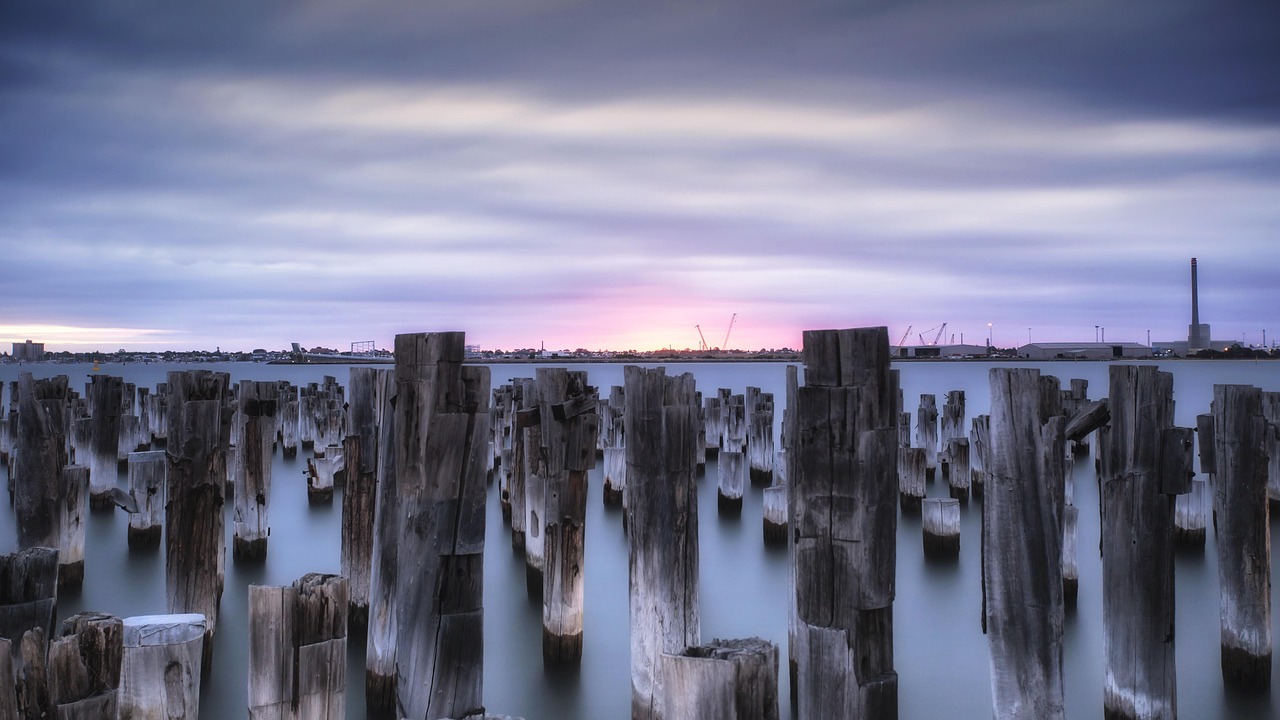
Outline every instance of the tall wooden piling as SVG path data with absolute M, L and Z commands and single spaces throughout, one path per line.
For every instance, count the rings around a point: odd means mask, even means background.
M 157 547 L 160 543 L 165 520 L 167 464 L 165 451 L 131 452 L 128 459 L 128 473 L 130 493 L 138 505 L 138 512 L 129 515 L 128 546 L 132 548 Z
M 923 448 L 908 447 L 898 447 L 899 500 L 901 508 L 904 514 L 917 514 L 921 512 L 922 502 L 926 494 L 926 463 L 925 452 Z
M 658 670 L 661 681 L 660 716 L 667 718 L 697 718 L 701 720 L 776 720 L 779 716 L 778 689 L 778 647 L 760 637 L 738 640 L 716 640 L 704 646 L 689 647 L 680 653 L 663 653 Z
M 991 370 L 991 447 L 983 507 L 982 553 L 984 620 L 991 656 L 994 712 L 997 719 L 1060 720 L 1064 717 L 1063 670 L 1063 631 L 1064 611 L 1062 573 L 1063 512 L 1063 459 L 1065 452 L 1065 419 L 1061 413 L 1061 397 L 1057 380 L 1027 368 L 996 368 Z
M 67 377 L 63 376 L 50 380 L 35 380 L 30 373 L 20 373 L 17 388 L 17 428 L 10 481 L 15 509 L 18 548 L 61 547 L 64 514 L 62 471 L 68 462 L 67 439 Z
M 1101 530 L 1104 648 L 1107 664 L 1103 711 L 1108 718 L 1170 718 L 1176 715 L 1176 683 L 1174 637 L 1173 497 L 1184 491 L 1190 472 L 1190 452 L 1171 440 L 1182 430 L 1174 428 L 1173 376 L 1152 366 L 1111 365 L 1109 393 L 1110 427 L 1100 445 L 1105 473 L 1101 479 Z M 1190 429 L 1182 433 L 1189 442 Z
M 621 505 L 626 484 L 626 476 L 625 409 L 625 392 L 623 386 L 612 386 L 608 403 L 610 420 L 602 419 L 602 434 L 604 434 L 603 502 L 607 505 Z M 719 434 L 712 436 L 712 421 L 709 405 L 706 415 L 707 446 L 714 444 L 718 450 Z M 715 418 L 717 429 L 719 417 L 718 411 Z
M 1064 608 L 1073 608 L 1077 605 L 1079 583 L 1078 546 L 1078 530 L 1079 508 L 1069 504 L 1064 507 L 1063 523 L 1062 574 Z
M 695 445 L 698 437 L 699 412 L 692 373 L 669 377 L 663 368 L 650 369 L 628 366 L 624 369 L 626 393 L 627 463 L 628 468 L 627 505 L 629 540 L 632 720 L 663 718 L 658 702 L 663 692 L 658 660 L 663 653 L 677 653 L 699 644 L 698 531 Z
M 950 441 L 954 438 L 960 438 L 967 437 L 965 422 L 965 394 L 963 390 L 953 390 L 947 392 L 940 418 L 939 445 L 940 451 L 940 463 L 945 463 L 949 473 L 953 462 L 950 453 L 952 448 Z
M 749 464 L 747 454 L 748 430 L 746 414 L 747 410 L 744 395 L 733 396 L 723 409 L 724 428 L 718 460 L 717 499 L 718 507 L 722 512 L 740 512 L 749 474 Z
M 205 618 L 199 614 L 128 616 L 122 623 L 122 655 L 119 692 L 119 711 L 121 720 L 198 719 L 202 665 L 202 646 L 205 629 Z
M 87 529 L 87 512 L 90 476 L 89 468 L 77 465 L 67 465 L 62 470 L 59 484 L 63 494 L 59 506 L 61 534 L 59 545 L 59 586 L 69 588 L 81 587 L 84 578 L 85 548 Z
M 90 506 L 97 509 L 109 508 L 112 504 L 110 491 L 117 486 L 118 454 L 120 443 L 121 405 L 123 390 L 123 379 L 119 377 L 99 375 L 93 375 L 86 389 L 86 397 L 88 401 L 89 423 L 90 457 L 78 458 L 76 462 L 88 466 L 90 483 L 89 498 Z
M 33 547 L 8 555 L 0 555 L 0 637 L 11 639 L 17 648 L 24 634 L 34 628 L 39 628 L 47 638 L 52 633 L 57 601 L 58 571 L 58 550 L 48 547 Z
M 581 660 L 583 641 L 586 500 L 588 472 L 594 467 L 596 438 L 599 433 L 598 396 L 595 388 L 588 385 L 586 372 L 538 368 L 542 444 L 547 458 L 544 514 L 543 657 L 545 665 L 577 665 Z
M 344 440 L 344 458 L 346 470 L 346 481 L 343 493 L 341 532 L 341 550 L 340 559 L 342 575 L 347 578 L 350 604 L 350 620 L 361 628 L 366 627 L 369 603 L 371 561 L 374 538 L 375 510 L 377 482 L 376 469 L 367 467 L 364 461 L 365 445 L 361 436 L 349 435 Z
M 546 487 L 549 461 L 543 437 L 544 426 L 541 419 L 541 401 L 542 383 L 536 379 L 525 389 L 525 402 L 529 412 L 528 419 L 529 423 L 523 430 L 524 435 L 525 539 L 524 555 L 526 563 L 526 588 L 529 599 L 540 602 L 543 597 L 543 573 L 545 561 L 544 524 Z M 548 392 L 555 392 L 555 388 L 548 388 Z
M 949 493 L 951 497 L 962 502 L 967 502 L 971 490 L 970 453 L 969 441 L 967 437 L 953 437 L 947 440 L 948 479 Z
M 1221 661 L 1224 683 L 1234 688 L 1260 690 L 1270 687 L 1272 653 L 1269 512 L 1266 490 L 1267 479 L 1266 436 L 1270 429 L 1263 415 L 1260 389 L 1239 385 L 1215 385 L 1213 405 L 1216 462 L 1215 507 L 1221 605 Z
M 1268 465 L 1267 497 L 1272 509 L 1280 508 L 1280 392 L 1262 392 L 1262 409 L 1263 415 L 1269 427 L 1264 439 L 1264 449 L 1269 460 Z
M 988 471 L 988 463 L 990 455 L 990 415 L 980 415 L 973 418 L 970 431 L 970 493 L 976 499 L 983 499 L 984 486 Z
M 774 423 L 774 414 L 773 393 L 761 393 L 759 388 L 748 387 L 745 396 L 747 461 L 751 485 L 769 485 L 773 483 L 775 446 L 773 429 Z
M 233 518 L 233 556 L 240 559 L 260 559 L 266 556 L 270 527 L 268 515 L 268 501 L 271 494 L 273 442 L 277 424 L 275 418 L 277 410 L 278 385 L 273 382 L 241 381 L 239 385 L 239 419 L 234 433 L 237 437 L 237 471 L 235 475 Z
M 936 404 L 936 396 L 932 394 L 922 394 L 917 412 L 917 419 L 915 445 L 925 450 L 926 464 L 926 480 L 934 478 L 938 462 L 938 412 Z
M 394 715 L 396 690 L 395 679 L 395 644 L 398 633 L 395 599 L 398 570 L 398 546 L 400 539 L 399 494 L 395 473 L 396 463 L 394 398 L 396 386 L 394 372 L 383 370 L 375 377 L 376 424 L 378 435 L 373 541 L 370 564 L 365 686 L 366 708 L 370 718 Z
M 528 378 L 512 379 L 515 408 L 512 421 L 512 456 L 511 463 L 512 471 L 509 477 L 508 495 L 511 513 L 511 535 L 512 549 L 518 554 L 524 554 L 526 545 L 527 501 L 526 481 L 527 470 L 525 429 L 534 423 L 533 412 L 529 403 L 533 403 L 534 381 Z
M 345 717 L 346 661 L 348 603 L 346 578 L 339 576 L 312 573 L 303 576 L 290 587 L 249 586 L 248 717 L 277 720 L 340 720 Z
M 886 327 L 804 332 L 805 384 L 797 392 L 796 459 L 790 501 L 796 605 L 792 626 L 796 668 L 794 685 L 800 718 L 897 718 L 897 674 L 893 665 L 892 608 L 895 592 L 897 502 L 897 401 L 899 390 L 897 373 L 891 370 Z
M 483 616 L 482 602 L 489 374 L 486 367 L 464 366 L 464 335 L 457 332 L 398 335 L 395 348 L 396 403 L 395 408 L 396 477 L 399 486 L 401 529 L 396 598 L 398 636 L 396 649 L 397 699 L 400 717 L 458 717 L 482 706 Z
M 170 399 L 167 450 L 168 462 L 165 530 L 167 611 L 171 614 L 198 613 L 206 617 L 205 663 L 210 660 L 211 638 L 216 629 L 217 613 L 223 586 L 222 570 L 225 551 L 223 504 L 226 472 L 226 450 L 230 419 L 224 408 L 228 378 L 227 374 L 202 371 L 168 373 Z
M 61 637 L 49 644 L 47 666 L 48 690 L 54 716 L 60 720 L 99 720 L 115 718 L 118 712 L 118 692 L 121 672 L 123 627 L 120 619 L 107 614 L 88 612 L 69 617 L 63 624 Z

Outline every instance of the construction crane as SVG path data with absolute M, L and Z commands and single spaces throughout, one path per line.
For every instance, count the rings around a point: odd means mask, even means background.
M 728 342 L 734 323 L 736 320 L 736 313 L 734 313 L 731 318 L 731 320 L 723 343 L 721 347 L 722 350 L 728 350 Z
M 904 347 L 912 327 L 913 326 L 909 325 L 897 344 L 897 347 Z
M 921 345 L 938 345 L 945 331 L 947 325 L 946 321 L 939 326 L 929 329 L 918 335 Z M 924 333 L 931 332 L 935 330 L 938 332 L 934 335 L 932 342 L 925 342 Z
M 703 352 L 708 351 L 709 349 L 704 336 L 700 328 L 700 325 L 695 325 L 695 329 L 697 329 L 700 339 L 700 345 L 699 350 Z

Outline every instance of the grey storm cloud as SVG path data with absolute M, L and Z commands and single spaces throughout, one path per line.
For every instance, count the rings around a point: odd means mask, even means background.
M 1202 257 L 1202 308 L 1234 336 L 1274 321 L 1280 194 L 1280 10 L 1268 3 L 1228 8 L 1205 2 L 716 2 L 695 4 L 573 1 L 174 3 L 17 1 L 0 5 L 0 247 L 9 268 L 1 327 L 52 325 L 138 329 L 118 343 L 283 347 L 292 338 L 319 345 L 447 323 L 490 345 L 515 346 L 533 334 L 577 347 L 643 342 L 621 326 L 638 323 L 667 336 L 737 311 L 748 346 L 796 344 L 806 324 L 968 325 L 977 337 L 989 322 L 1070 334 L 1100 321 L 1134 339 L 1147 328 L 1172 338 L 1185 332 L 1185 261 Z

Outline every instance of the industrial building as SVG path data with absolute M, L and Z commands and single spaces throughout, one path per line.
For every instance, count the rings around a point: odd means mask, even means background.
M 34 343 L 30 340 L 27 340 L 23 343 L 12 343 L 12 359 L 22 361 L 32 361 L 43 360 L 45 355 L 44 343 Z
M 1066 359 L 1099 360 L 1142 358 L 1151 357 L 1152 349 L 1139 343 L 1094 343 L 1038 342 L 1024 345 L 1018 348 L 1018 357 L 1033 360 L 1055 360 Z

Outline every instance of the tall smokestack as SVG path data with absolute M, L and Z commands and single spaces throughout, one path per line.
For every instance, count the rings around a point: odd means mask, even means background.
M 1197 259 L 1193 257 L 1191 260 L 1191 289 L 1192 311 L 1192 317 L 1191 322 L 1195 333 L 1198 329 L 1199 324 L 1198 299 L 1198 287 L 1197 264 Z

